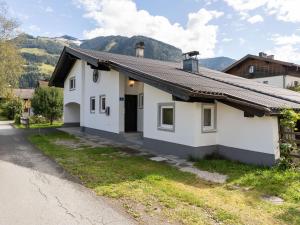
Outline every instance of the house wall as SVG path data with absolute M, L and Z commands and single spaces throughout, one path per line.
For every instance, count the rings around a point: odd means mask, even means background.
M 244 117 L 244 112 L 218 102 L 216 103 L 217 111 L 217 127 L 216 132 L 202 133 L 202 124 L 201 120 L 202 114 L 202 103 L 191 103 L 176 101 L 174 102 L 171 95 L 167 93 L 145 84 L 144 87 L 144 97 L 145 101 L 144 108 L 145 109 L 144 116 L 144 138 L 154 140 L 158 140 L 188 146 L 195 148 L 199 151 L 203 151 L 210 154 L 212 145 L 218 147 L 213 149 L 225 154 L 228 148 L 231 150 L 236 149 L 241 155 L 241 151 L 253 152 L 257 152 L 265 154 L 270 154 L 278 157 L 278 124 L 277 117 L 256 117 L 252 118 Z M 175 103 L 175 132 L 159 130 L 157 127 L 158 121 L 158 103 L 171 103 Z M 174 151 L 177 148 L 173 146 Z M 224 145 L 227 149 L 223 148 Z
M 120 108 L 119 98 L 120 94 L 119 77 L 119 72 L 114 70 L 108 71 L 99 71 L 100 76 L 98 82 L 93 82 L 93 70 L 85 62 L 84 67 L 84 74 L 85 78 L 84 87 L 84 98 L 85 100 L 83 104 L 84 114 L 84 122 L 81 126 L 92 128 L 115 133 L 119 133 L 120 129 L 120 122 L 119 124 L 120 113 L 119 106 Z M 100 107 L 99 102 L 100 95 L 106 95 L 106 106 L 110 108 L 110 114 L 109 116 L 104 113 L 100 113 L 99 108 Z M 95 96 L 96 102 L 95 112 L 93 113 L 90 112 L 90 98 Z
M 298 77 L 287 75 L 285 79 L 287 80 L 285 80 L 285 84 L 286 86 L 284 87 L 288 87 L 295 86 L 295 82 L 294 84 L 295 81 L 299 83 L 297 84 L 300 85 L 300 77 Z
M 78 104 L 79 105 L 79 109 L 80 111 L 81 98 L 81 94 L 82 86 L 81 88 L 82 80 L 82 61 L 78 60 L 77 60 L 66 79 L 64 83 L 64 102 L 63 119 L 65 124 L 72 123 L 78 123 L 81 121 L 80 118 L 80 112 L 78 113 L 72 105 L 74 104 Z M 71 77 L 75 77 L 75 86 L 75 90 L 70 90 L 69 87 L 70 78 L 73 78 Z
M 276 116 L 252 117 L 254 118 L 244 117 L 243 111 L 238 110 L 234 108 L 218 102 L 217 107 L 217 140 L 216 142 L 220 145 L 236 148 L 265 153 L 272 154 L 278 154 L 279 146 L 278 139 L 279 141 L 278 121 Z
M 271 85 L 282 88 L 284 88 L 284 76 L 282 75 L 278 75 L 280 76 L 267 77 L 259 78 L 251 79 L 260 83 L 263 83 L 264 81 L 268 81 L 268 84 Z
M 299 83 L 300 86 L 300 78 L 298 77 L 287 75 L 281 75 L 277 76 L 269 77 L 258 78 L 252 79 L 261 83 L 263 83 L 264 81 L 268 81 L 268 84 L 271 85 L 282 88 L 286 88 L 288 87 L 295 86 L 295 81 Z

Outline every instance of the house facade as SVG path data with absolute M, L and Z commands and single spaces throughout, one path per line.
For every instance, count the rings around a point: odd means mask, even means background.
M 258 82 L 271 85 L 282 88 L 288 88 L 300 85 L 300 65 L 292 63 L 276 60 L 274 59 L 274 55 L 267 55 L 266 53 L 260 52 L 258 56 L 252 55 L 247 55 L 223 70 L 223 72 L 245 78 L 254 80 Z
M 254 164 L 271 165 L 280 157 L 279 148 L 279 136 L 278 115 L 281 107 L 300 108 L 300 95 L 295 96 L 293 92 L 279 88 L 271 87 L 265 94 L 261 91 L 266 85 L 260 86 L 253 82 L 246 79 L 240 78 L 238 84 L 231 84 L 236 81 L 236 77 L 219 72 L 201 68 L 197 71 L 186 71 L 180 68 L 180 64 L 93 51 L 80 49 L 65 48 L 50 81 L 50 85 L 64 88 L 64 123 L 69 126 L 80 126 L 84 132 L 90 132 L 117 138 L 128 132 L 138 132 L 142 135 L 144 147 L 156 153 L 177 155 L 181 157 L 201 157 L 216 152 L 230 159 Z M 276 89 L 280 96 L 271 95 Z M 255 86 L 259 90 L 252 90 Z

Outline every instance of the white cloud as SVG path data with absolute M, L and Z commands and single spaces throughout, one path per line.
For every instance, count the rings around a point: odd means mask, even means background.
M 36 25 L 33 24 L 28 27 L 30 31 L 35 32 L 37 32 L 41 30 L 40 27 L 39 27 Z
M 248 22 L 252 24 L 259 23 L 264 21 L 263 17 L 260 15 L 256 15 L 254 16 L 253 16 L 247 19 Z
M 283 35 L 283 36 L 276 34 L 278 35 L 272 35 L 274 36 L 270 39 L 277 45 L 293 45 L 300 44 L 300 35 L 294 35 L 296 34 L 288 35 Z
M 296 0 L 224 0 L 227 4 L 237 11 L 241 13 L 247 13 L 258 8 L 263 7 L 267 14 L 276 16 L 277 19 L 282 21 L 289 22 L 300 22 L 300 12 L 299 14 L 300 1 Z
M 188 21 L 185 27 L 177 23 L 172 24 L 166 17 L 160 16 L 154 16 L 144 10 L 137 9 L 135 2 L 132 0 L 76 0 L 77 6 L 84 8 L 86 12 L 85 17 L 95 20 L 98 27 L 92 30 L 86 31 L 84 33 L 85 38 L 92 38 L 97 36 L 118 35 L 130 36 L 137 35 L 142 35 L 154 38 L 168 43 L 180 48 L 184 51 L 199 50 L 202 57 L 209 57 L 214 55 L 214 49 L 217 42 L 217 34 L 218 26 L 209 24 L 210 21 L 223 15 L 223 12 L 211 10 L 201 9 L 197 12 L 188 14 Z
M 224 38 L 220 41 L 225 42 L 230 42 L 234 39 L 230 38 Z
M 300 49 L 292 45 L 281 45 L 283 46 L 278 46 L 274 48 L 273 49 L 268 51 L 271 54 L 275 55 L 275 59 L 291 62 L 298 63 L 299 65 L 300 61 Z
M 244 45 L 246 41 L 244 38 L 239 38 L 239 41 L 240 45 Z
M 49 6 L 48 5 L 45 9 L 46 12 L 51 13 L 53 12 L 53 9 Z

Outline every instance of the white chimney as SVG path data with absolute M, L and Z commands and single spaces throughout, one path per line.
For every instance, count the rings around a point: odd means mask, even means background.
M 143 58 L 144 56 L 144 42 L 141 42 L 137 43 L 135 47 L 136 53 L 136 57 Z

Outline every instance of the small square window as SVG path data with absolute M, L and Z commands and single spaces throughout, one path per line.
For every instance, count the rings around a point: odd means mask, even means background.
M 69 83 L 69 89 L 71 90 L 75 90 L 76 86 L 75 77 L 71 77 L 73 78 L 70 78 Z
M 266 81 L 263 81 L 264 84 L 268 84 L 270 82 Z
M 138 95 L 138 108 L 142 109 L 144 105 L 144 97 L 143 93 L 142 93 Z
M 203 105 L 202 114 L 202 131 L 205 132 L 212 132 L 216 130 L 216 109 L 215 105 Z
M 91 97 L 90 100 L 90 111 L 91 113 L 95 113 L 95 106 L 96 108 L 95 103 L 96 105 L 95 97 Z
M 106 107 L 106 96 L 105 95 L 101 95 L 99 98 L 99 112 L 101 113 L 105 113 Z
M 160 103 L 158 109 L 158 129 L 163 130 L 174 131 L 175 127 L 175 107 L 174 103 Z

